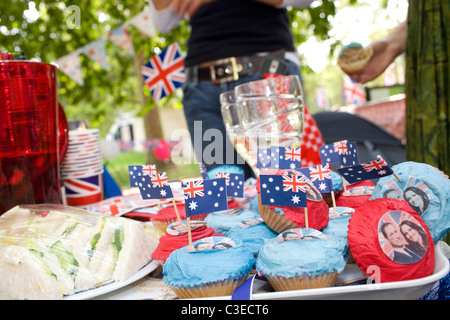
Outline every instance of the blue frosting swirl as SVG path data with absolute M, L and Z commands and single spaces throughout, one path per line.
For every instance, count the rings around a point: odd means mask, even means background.
M 297 276 L 314 276 L 334 272 L 342 272 L 346 264 L 345 255 L 346 243 L 337 237 L 327 235 L 328 239 L 306 239 L 286 241 L 280 241 L 276 238 L 267 240 L 266 239 L 260 249 L 256 264 L 256 270 L 264 275 L 271 276 L 296 277 Z
M 406 200 L 421 217 L 430 229 L 430 232 L 435 242 L 442 239 L 450 229 L 450 214 L 448 214 L 450 209 L 450 181 L 447 176 L 431 165 L 411 161 L 407 161 L 392 166 L 392 169 L 399 178 L 401 182 L 391 175 L 379 179 L 375 187 L 370 200 L 381 198 L 394 197 L 387 192 L 391 191 L 395 191 L 397 199 Z M 416 209 L 406 195 L 405 191 L 412 188 L 415 188 L 414 194 L 420 198 L 425 199 L 426 206 L 425 210 L 418 207 Z
M 222 281 L 240 279 L 246 276 L 254 266 L 255 262 L 253 254 L 246 248 L 245 248 L 240 240 L 233 239 L 234 244 L 231 248 L 225 249 L 215 249 L 200 251 L 189 251 L 189 245 L 176 250 L 170 254 L 163 267 L 163 280 L 167 285 L 188 288 L 215 282 Z M 209 237 L 216 243 L 223 240 L 232 240 L 228 238 L 216 236 L 217 237 Z M 196 244 L 205 239 L 199 239 L 191 245 L 195 248 Z
M 336 171 L 331 171 L 332 187 L 333 191 L 336 193 L 337 193 L 343 189 L 343 180 L 342 176 L 335 172 Z
M 235 209 L 223 211 L 213 212 L 207 215 L 204 219 L 208 226 L 213 228 L 217 233 L 225 234 L 233 227 L 237 224 L 245 219 L 259 219 L 260 217 L 259 213 L 254 212 L 243 208 L 238 208 L 240 209 Z
M 259 250 L 265 239 L 275 238 L 278 234 L 269 227 L 263 222 L 250 226 L 246 227 L 241 226 L 239 223 L 229 230 L 226 236 L 232 239 L 238 239 L 242 241 L 244 246 L 248 249 L 254 254 L 258 254 Z

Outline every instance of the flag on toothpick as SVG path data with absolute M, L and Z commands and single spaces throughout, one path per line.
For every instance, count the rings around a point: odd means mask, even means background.
M 231 197 L 236 197 L 240 198 L 244 197 L 244 174 L 227 173 L 219 172 L 220 173 L 216 173 L 216 178 L 225 178 L 227 187 L 227 195 Z
M 379 178 L 393 174 L 393 171 L 390 167 L 382 157 L 378 156 L 378 159 L 368 163 L 364 163 L 354 166 L 346 167 L 337 169 L 340 174 L 351 184 L 361 181 Z
M 320 155 L 322 164 L 330 164 L 338 162 L 343 166 L 349 166 L 358 164 L 359 162 L 356 142 L 349 142 L 346 140 L 343 140 L 328 144 L 320 147 Z
M 331 171 L 328 164 L 324 165 L 320 165 L 303 168 L 300 169 L 301 174 L 302 173 L 313 182 L 314 186 L 318 189 L 320 193 L 329 193 L 333 190 L 332 186 Z
M 173 198 L 173 194 L 170 186 L 168 180 L 167 174 L 164 172 L 160 174 L 157 173 L 151 176 L 147 175 L 143 175 L 142 178 L 141 183 L 139 183 L 139 188 L 142 199 L 146 200 L 151 199 L 168 199 Z
M 269 148 L 258 149 L 257 167 L 261 169 L 300 169 L 301 165 L 301 148 L 295 148 L 285 147 L 273 146 Z
M 147 181 L 142 177 L 145 176 L 151 176 L 157 173 L 156 166 L 157 165 L 129 165 L 128 167 L 129 171 L 130 185 L 132 187 L 138 187 L 140 182 L 142 182 Z
M 187 217 L 207 213 L 225 210 L 228 210 L 227 191 L 225 178 L 215 178 L 217 179 L 199 180 L 189 181 L 184 184 L 185 205 Z
M 307 203 L 306 196 L 306 179 L 303 175 L 299 176 L 293 175 L 268 175 L 260 174 L 260 192 L 262 204 L 267 205 L 293 206 L 298 207 L 306 207 Z
M 141 72 L 144 77 L 146 85 L 149 89 L 156 103 L 158 101 L 162 98 L 169 95 L 177 89 L 182 86 L 185 80 L 184 56 L 177 42 L 170 45 L 159 54 L 151 58 L 148 63 L 141 67 Z

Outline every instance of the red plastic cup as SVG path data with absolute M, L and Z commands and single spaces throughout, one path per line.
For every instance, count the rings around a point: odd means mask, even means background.
M 62 155 L 67 145 L 67 121 L 63 110 L 57 101 L 57 70 L 55 66 L 38 62 L 6 60 L 1 60 L 0 65 L 0 215 L 16 205 L 21 204 L 50 203 L 62 203 L 59 169 Z

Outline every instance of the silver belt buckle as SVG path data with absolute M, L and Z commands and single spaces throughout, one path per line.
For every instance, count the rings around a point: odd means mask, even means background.
M 237 62 L 235 57 L 231 57 L 229 58 L 221 59 L 214 62 L 214 64 L 210 66 L 211 79 L 214 84 L 218 84 L 223 82 L 234 81 L 239 80 L 239 72 Z

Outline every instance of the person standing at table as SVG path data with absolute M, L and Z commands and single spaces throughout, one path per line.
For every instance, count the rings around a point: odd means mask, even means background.
M 407 20 L 396 27 L 386 38 L 369 44 L 373 49 L 373 56 L 366 66 L 360 71 L 347 74 L 360 83 L 365 83 L 378 77 L 400 54 L 405 53 L 406 63 L 405 85 L 406 101 L 406 156 L 408 160 L 425 163 L 437 167 L 446 174 L 450 174 L 450 30 L 450 0 L 431 1 L 427 0 L 413 0 L 409 1 Z
M 297 75 L 301 78 L 298 55 L 295 48 L 289 20 L 285 6 L 290 5 L 300 7 L 308 6 L 313 0 L 151 0 L 150 11 L 156 28 L 161 32 L 166 32 L 177 26 L 180 21 L 185 18 L 189 19 L 191 30 L 185 62 L 186 80 L 183 87 L 183 108 L 197 159 L 203 159 L 203 152 L 209 143 L 216 145 L 222 142 L 202 141 L 194 141 L 194 136 L 202 136 L 209 129 L 217 129 L 221 132 L 223 142 L 222 146 L 223 156 L 215 164 L 204 161 L 208 172 L 223 169 L 222 165 L 233 165 L 236 173 L 245 173 L 245 179 L 253 175 L 252 170 L 236 152 L 227 137 L 220 109 L 219 93 L 233 90 L 236 85 L 262 79 L 268 74 Z M 226 155 L 225 150 L 234 150 L 233 162 Z

